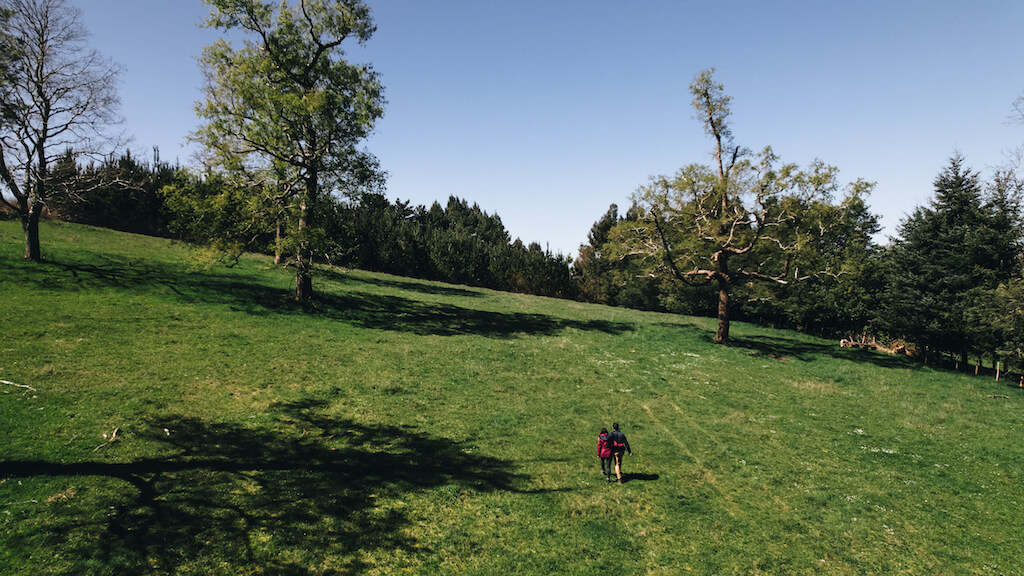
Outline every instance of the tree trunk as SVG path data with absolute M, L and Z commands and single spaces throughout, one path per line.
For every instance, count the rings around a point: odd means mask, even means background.
M 34 194 L 26 194 L 25 202 L 32 204 L 26 206 L 27 221 L 23 221 L 26 236 L 25 259 L 35 262 L 42 261 L 39 233 L 39 223 L 48 191 L 47 181 L 48 177 L 47 170 L 45 138 L 41 136 L 37 143 L 37 162 L 32 183 L 26 186 L 25 191 L 34 190 Z M 47 122 L 50 115 L 46 114 L 42 119 L 43 123 L 42 134 L 47 134 Z
M 295 300 L 301 302 L 307 301 L 313 297 L 313 292 L 311 276 L 313 263 L 312 258 L 312 249 L 309 236 L 309 230 L 313 225 L 313 211 L 318 192 L 318 175 L 316 170 L 310 169 L 305 178 L 306 195 L 300 201 L 297 231 L 298 245 L 296 259 L 297 268 L 296 275 L 296 281 Z
M 295 298 L 296 301 L 303 302 L 312 298 L 313 292 L 310 269 L 310 264 L 304 254 L 305 250 L 300 250 L 297 260 L 297 268 Z
M 303 302 L 309 300 L 313 295 L 311 276 L 312 261 L 311 252 L 308 241 L 305 237 L 308 221 L 308 207 L 304 202 L 300 207 L 300 215 L 297 232 L 299 240 L 298 247 L 296 251 L 296 287 L 294 297 L 296 301 Z
M 34 204 L 28 209 L 27 214 L 22 216 L 22 223 L 25 236 L 25 246 L 24 259 L 27 260 L 37 262 L 41 261 L 41 250 L 39 232 L 39 223 L 41 212 L 41 208 L 38 204 Z
M 717 343 L 727 343 L 729 338 L 729 333 L 730 323 L 728 311 L 728 302 L 729 298 L 728 283 L 720 279 L 719 284 L 720 289 L 718 303 L 718 328 L 714 340 Z
M 275 230 L 275 248 L 274 265 L 281 265 L 282 255 L 281 243 L 282 241 L 282 226 L 279 218 Z

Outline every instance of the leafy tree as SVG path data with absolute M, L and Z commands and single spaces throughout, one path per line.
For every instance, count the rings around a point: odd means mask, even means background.
M 1024 278 L 1019 276 L 997 286 L 992 303 L 992 314 L 987 317 L 992 320 L 991 324 L 996 345 L 996 358 L 1005 360 L 1016 364 L 1024 375 Z M 1024 376 L 1020 382 L 1024 387 Z
M 379 185 L 383 177 L 373 156 L 357 147 L 383 112 L 382 88 L 377 74 L 368 66 L 351 64 L 345 60 L 342 45 L 347 39 L 365 43 L 375 30 L 368 7 L 360 0 L 301 0 L 296 4 L 282 1 L 278 6 L 256 0 L 204 0 L 213 9 L 206 25 L 223 30 L 241 30 L 249 38 L 238 49 L 223 39 L 204 49 L 200 60 L 206 79 L 206 99 L 196 110 L 204 122 L 195 137 L 207 147 L 211 161 L 239 191 L 254 195 L 252 227 L 261 226 L 269 212 L 285 220 L 287 246 L 294 255 L 296 274 L 295 298 L 301 301 L 312 297 L 312 260 L 326 245 L 322 218 L 332 209 L 331 192 L 352 193 Z
M 815 275 L 802 282 L 783 284 L 761 284 L 748 288 L 746 317 L 763 324 L 815 332 L 822 336 L 841 336 L 853 338 L 874 330 L 880 298 L 879 287 L 884 285 L 883 251 L 871 239 L 880 229 L 878 218 L 867 207 L 865 194 L 854 187 L 838 205 L 818 204 L 814 208 L 818 220 L 827 223 L 809 245 L 807 251 L 814 256 L 805 259 L 811 267 L 830 268 L 833 273 Z
M 642 211 L 635 203 L 620 217 L 615 205 L 594 225 L 588 238 L 589 244 L 581 246 L 580 255 L 574 266 L 581 297 L 586 300 L 612 305 L 644 310 L 667 311 L 688 314 L 700 313 L 693 306 L 694 301 L 700 301 L 692 293 L 695 289 L 688 288 L 668 277 L 658 278 L 646 269 L 642 255 L 633 249 L 638 230 L 643 230 Z
M 212 174 L 202 178 L 184 169 L 178 169 L 171 183 L 159 190 L 170 219 L 168 229 L 174 237 L 204 247 L 196 253 L 201 264 L 221 262 L 231 265 L 247 250 L 264 251 L 268 252 L 274 249 L 271 229 L 274 225 L 274 214 L 263 201 L 263 196 L 252 193 L 251 189 L 237 186 L 223 175 Z
M 728 342 L 730 319 L 730 297 L 737 286 L 760 281 L 786 284 L 834 271 L 832 262 L 818 250 L 825 232 L 835 224 L 831 200 L 839 188 L 836 169 L 817 160 L 805 171 L 792 164 L 783 164 L 769 147 L 756 155 L 734 143 L 729 122 L 731 98 L 725 94 L 723 86 L 712 78 L 713 70 L 702 71 L 690 85 L 694 107 L 714 145 L 714 165 L 690 164 L 671 177 L 658 176 L 636 193 L 636 201 L 642 212 L 642 226 L 637 226 L 630 252 L 644 257 L 651 274 L 661 278 L 671 278 L 688 285 L 715 285 L 718 293 L 718 329 L 714 338 L 716 342 Z M 847 187 L 849 195 L 866 195 L 873 185 L 859 180 Z
M 4 78 L 0 86 L 0 179 L 9 194 L 0 193 L 0 201 L 20 217 L 25 236 L 25 259 L 37 261 L 42 258 L 39 234 L 39 220 L 47 204 L 62 191 L 52 183 L 51 168 L 62 154 L 77 155 L 100 152 L 99 148 L 107 143 L 102 130 L 119 119 L 115 113 L 119 101 L 115 88 L 119 67 L 86 46 L 87 34 L 80 21 L 80 12 L 63 0 L 0 0 L 0 12 L 8 15 L 1 37 Z

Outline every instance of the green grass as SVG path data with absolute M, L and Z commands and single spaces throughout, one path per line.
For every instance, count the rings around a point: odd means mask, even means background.
M 736 323 L 732 347 L 713 345 L 711 321 L 471 289 L 348 270 L 323 270 L 314 282 L 322 298 L 305 306 L 288 301 L 293 276 L 261 258 L 245 258 L 235 269 L 189 270 L 186 247 L 155 239 L 66 224 L 43 225 L 44 264 L 24 263 L 18 223 L 0 221 L 0 378 L 32 389 L 0 383 L 0 574 L 85 574 L 1017 574 L 1024 573 L 1024 507 L 1021 392 L 988 379 L 932 370 L 895 357 L 840 348 L 833 342 Z M 605 485 L 594 452 L 597 430 L 620 421 L 634 448 L 625 485 Z

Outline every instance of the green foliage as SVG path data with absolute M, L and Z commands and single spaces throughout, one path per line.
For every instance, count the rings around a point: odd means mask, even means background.
M 836 343 L 736 322 L 731 347 L 711 343 L 711 321 L 502 293 L 351 270 L 324 272 L 319 299 L 303 304 L 280 297 L 292 279 L 262 257 L 243 257 L 235 268 L 192 272 L 180 264 L 185 247 L 168 241 L 61 223 L 43 223 L 53 256 L 39 266 L 19 259 L 20 226 L 0 221 L 0 291 L 4 357 L 0 378 L 25 387 L 0 385 L 0 573 L 12 576 L 43 574 L 505 574 L 1024 574 L 1020 550 L 1024 532 L 1019 390 L 994 381 L 925 368 L 904 358 L 838 348 Z M 604 484 L 594 452 L 597 430 L 620 421 L 633 449 L 623 486 Z M 37 298 L 16 298 L 30 285 Z
M 359 199 L 339 205 L 328 233 L 335 241 L 336 250 L 329 259 L 333 262 L 363 269 L 501 290 L 565 298 L 572 298 L 576 293 L 567 258 L 548 252 L 535 243 L 526 246 L 519 240 L 511 242 L 499 216 L 486 213 L 477 205 L 452 196 L 444 207 L 435 202 L 429 209 L 422 206 L 412 207 L 401 201 L 391 204 L 382 195 L 366 194 Z
M 100 164 L 78 165 L 75 154 L 70 150 L 60 157 L 50 171 L 50 186 L 59 191 L 48 204 L 50 210 L 49 217 L 66 221 L 105 227 L 128 232 L 158 236 L 168 236 L 169 216 L 159 190 L 170 183 L 180 169 L 160 161 L 156 154 L 152 163 L 139 161 L 128 149 L 118 157 L 107 158 Z
M 908 339 L 941 354 L 955 354 L 962 363 L 970 350 L 988 353 L 990 325 L 982 319 L 988 316 L 984 311 L 999 284 L 1010 279 L 1015 272 L 1022 245 L 1016 205 L 1008 191 L 996 192 L 986 201 L 979 175 L 964 166 L 962 157 L 956 154 L 935 180 L 935 196 L 929 206 L 919 208 L 900 225 L 900 236 L 891 253 L 891 278 L 885 298 L 884 327 L 890 334 Z
M 870 212 L 866 204 L 867 183 L 854 182 L 839 204 L 819 203 L 809 208 L 814 220 L 823 223 L 822 232 L 805 245 L 799 256 L 803 269 L 823 271 L 796 283 L 751 286 L 740 293 L 747 298 L 739 317 L 771 326 L 794 328 L 823 336 L 857 338 L 868 332 L 874 333 L 885 280 L 882 250 L 873 243 L 872 236 L 880 230 L 877 217 Z
M 651 274 L 646 268 L 644 255 L 634 251 L 632 245 L 638 231 L 646 228 L 641 219 L 641 210 L 634 204 L 621 219 L 607 230 L 606 234 L 593 235 L 592 240 L 600 243 L 591 245 L 591 249 L 595 250 L 597 266 L 590 266 L 589 274 L 598 276 L 593 279 L 587 279 L 591 285 L 600 282 L 599 286 L 604 292 L 604 299 L 597 302 L 643 310 L 662 311 L 669 310 L 680 313 L 693 313 L 691 309 L 685 307 L 690 298 L 679 298 L 681 293 L 694 291 L 672 278 L 659 277 Z M 587 255 L 588 247 L 584 245 L 580 252 L 582 257 Z
M 991 341 L 998 357 L 1002 360 L 1007 360 L 1022 368 L 1024 373 L 1024 278 L 1018 277 L 997 286 L 990 304 L 984 311 L 989 313 L 982 315 L 979 319 L 979 323 L 991 328 Z
M 610 232 L 619 222 L 618 205 L 612 204 L 607 212 L 592 227 L 588 235 L 587 243 L 580 246 L 579 255 L 574 263 L 574 273 L 579 286 L 581 299 L 591 302 L 605 304 L 613 302 L 613 286 L 611 282 L 610 273 L 615 267 L 615 263 L 607 252 L 605 248 L 609 241 Z
M 311 265 L 316 253 L 324 251 L 326 235 L 320 222 L 332 205 L 326 198 L 333 193 L 351 194 L 380 185 L 383 177 L 373 156 L 357 148 L 383 113 L 382 87 L 376 73 L 369 66 L 347 63 L 341 45 L 350 38 L 364 43 L 374 30 L 368 7 L 360 0 L 306 0 L 298 6 L 283 2 L 276 6 L 256 0 L 206 0 L 213 10 L 206 25 L 224 30 L 240 30 L 250 38 L 238 49 L 223 39 L 205 48 L 200 59 L 206 79 L 206 99 L 196 110 L 204 122 L 194 137 L 208 149 L 210 164 L 223 172 L 241 192 L 248 190 L 269 205 L 244 219 L 249 224 L 263 221 L 261 214 L 272 210 L 285 219 L 296 270 L 296 299 L 303 300 L 312 296 Z
M 174 237 L 187 241 L 201 248 L 194 253 L 206 264 L 218 262 L 236 262 L 245 251 L 271 251 L 273 247 L 270 232 L 277 216 L 274 205 L 264 202 L 264 197 L 233 185 L 222 176 L 212 175 L 206 178 L 196 177 L 186 170 L 179 170 L 171 183 L 161 188 L 160 193 L 167 211 L 172 215 L 168 228 Z
M 769 146 L 756 155 L 733 143 L 729 121 L 731 99 L 725 95 L 722 85 L 713 81 L 712 70 L 702 72 L 690 85 L 695 110 L 714 142 L 715 165 L 689 164 L 670 177 L 658 176 L 636 192 L 634 200 L 639 209 L 639 221 L 618 237 L 623 246 L 619 252 L 639 261 L 644 273 L 665 282 L 670 279 L 692 286 L 714 285 L 718 293 L 718 341 L 728 341 L 731 298 L 740 286 L 764 281 L 786 285 L 842 270 L 845 243 L 856 237 L 862 246 L 879 225 L 866 210 L 863 198 L 874 185 L 860 180 L 846 186 L 843 202 L 833 205 L 834 196 L 840 189 L 836 168 L 815 160 L 804 171 L 794 164 L 782 164 Z

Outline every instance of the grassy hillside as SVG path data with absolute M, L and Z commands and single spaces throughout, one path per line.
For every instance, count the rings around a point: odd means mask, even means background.
M 935 371 L 886 355 L 842 349 L 832 342 L 737 323 L 732 347 L 713 345 L 711 321 L 506 294 L 346 270 L 324 270 L 314 282 L 323 297 L 305 307 L 287 300 L 293 276 L 259 258 L 243 259 L 237 268 L 191 271 L 185 263 L 187 248 L 166 241 L 65 224 L 43 226 L 44 264 L 23 263 L 18 223 L 0 221 L 0 380 L 0 493 L 0 570 L 2 574 L 734 574 L 1024 574 L 1021 391 L 986 379 Z M 624 485 L 605 484 L 594 451 L 598 429 L 620 421 L 634 449 Z

